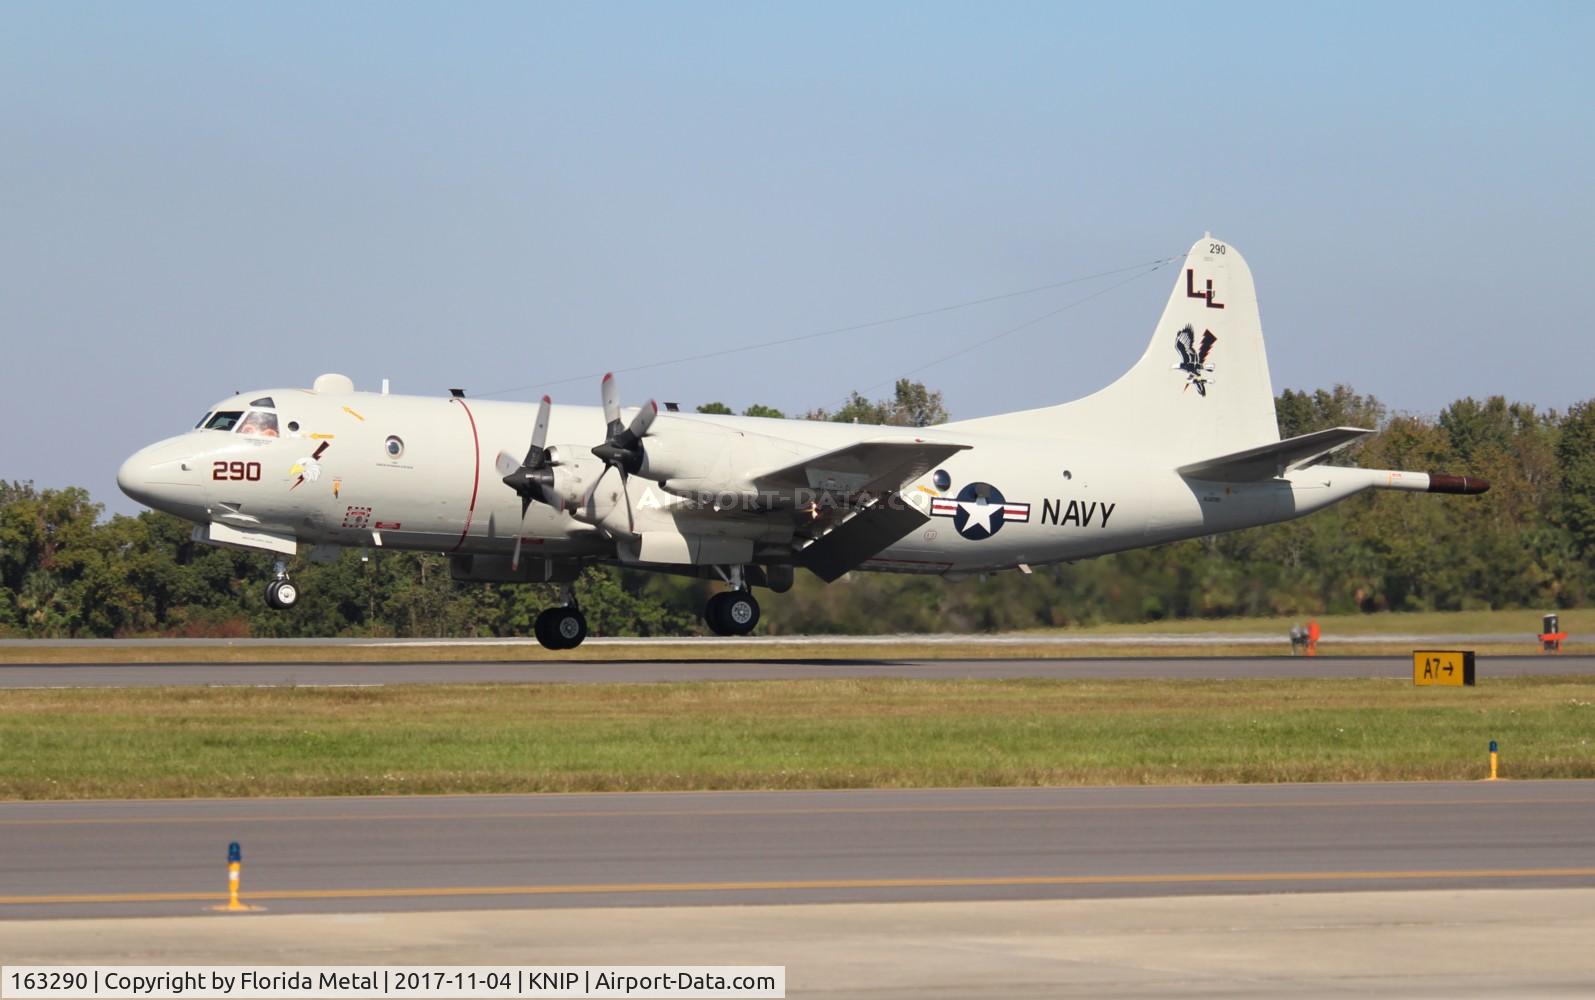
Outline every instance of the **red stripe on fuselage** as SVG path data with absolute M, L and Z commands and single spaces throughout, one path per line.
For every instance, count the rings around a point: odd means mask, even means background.
M 478 434 L 473 414 L 463 400 L 459 398 L 452 398 L 451 402 L 458 403 L 467 414 L 471 427 L 473 439 L 473 450 L 475 458 L 471 497 L 465 521 L 465 527 L 459 540 L 451 551 L 456 551 L 462 546 L 469 533 L 474 515 L 474 510 L 477 499 L 480 477 L 480 447 Z

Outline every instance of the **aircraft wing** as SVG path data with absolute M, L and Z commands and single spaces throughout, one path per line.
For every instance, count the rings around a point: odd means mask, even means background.
M 815 504 L 800 535 L 796 561 L 829 582 L 860 565 L 929 520 L 926 514 L 894 496 L 908 483 L 920 477 L 969 445 L 915 440 L 890 439 L 860 442 L 749 477 L 760 491 L 771 491 L 802 504 Z M 827 495 L 847 499 L 829 506 L 822 501 Z
M 897 491 L 905 484 L 925 474 L 952 455 L 971 446 L 920 440 L 887 439 L 861 442 L 806 458 L 801 461 L 753 475 L 749 480 L 759 489 L 790 495 L 803 491 L 845 495 L 868 494 L 877 495 Z
M 1335 427 L 1181 466 L 1176 471 L 1185 478 L 1224 482 L 1244 482 L 1276 478 L 1287 471 L 1315 464 L 1333 452 L 1375 431 L 1351 427 Z
M 797 563 L 809 569 L 826 582 L 832 582 L 929 521 L 929 516 L 902 501 L 895 503 L 876 501 L 860 510 L 846 513 L 814 540 L 800 548 L 796 555 Z

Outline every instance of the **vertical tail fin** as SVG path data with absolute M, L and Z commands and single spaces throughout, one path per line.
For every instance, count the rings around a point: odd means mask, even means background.
M 1194 459 L 1227 453 L 1279 440 L 1272 390 L 1252 277 L 1243 257 L 1226 242 L 1205 235 L 1188 253 L 1146 352 L 1127 373 L 1104 389 L 1082 399 L 1056 406 L 961 423 L 969 429 L 1002 432 L 1008 424 L 1034 432 L 1040 427 L 1063 436 L 1084 435 L 1175 458 Z

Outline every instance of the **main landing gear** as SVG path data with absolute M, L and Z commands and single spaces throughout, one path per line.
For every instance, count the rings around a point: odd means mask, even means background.
M 563 650 L 572 649 L 580 645 L 588 634 L 588 627 L 584 616 L 576 605 L 573 591 L 567 587 L 565 594 L 566 604 L 547 609 L 540 613 L 534 623 L 534 635 L 543 646 L 551 650 Z
M 297 586 L 289 579 L 284 562 L 278 561 L 275 565 L 275 579 L 268 584 L 266 591 L 266 601 L 269 607 L 275 610 L 288 610 L 296 604 L 299 595 Z
M 750 634 L 757 625 L 760 615 L 759 604 L 749 590 L 739 589 L 716 594 L 707 601 L 703 617 L 711 631 L 720 636 L 744 636 Z
M 711 631 L 720 636 L 744 636 L 750 634 L 757 625 L 760 615 L 760 609 L 747 584 L 742 566 L 735 565 L 716 569 L 732 588 L 728 591 L 714 595 L 705 603 L 704 620 Z

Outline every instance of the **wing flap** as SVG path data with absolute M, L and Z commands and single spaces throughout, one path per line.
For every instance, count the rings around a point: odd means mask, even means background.
M 893 502 L 878 502 L 853 514 L 797 553 L 796 561 L 829 584 L 930 520 L 928 516 L 900 500 Z
M 1351 427 L 1335 427 L 1181 466 L 1175 471 L 1187 478 L 1226 482 L 1246 482 L 1276 478 L 1288 471 L 1316 464 L 1329 454 L 1375 432 L 1371 430 Z

